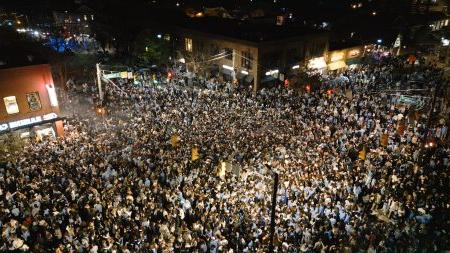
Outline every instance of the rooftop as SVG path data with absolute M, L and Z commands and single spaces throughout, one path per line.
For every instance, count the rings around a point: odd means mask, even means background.
M 235 39 L 257 43 L 260 42 L 277 41 L 302 36 L 313 33 L 316 33 L 324 30 L 319 28 L 315 28 L 311 25 L 307 25 L 295 23 L 286 23 L 283 25 L 276 25 L 276 18 L 266 19 L 265 18 L 259 19 L 255 19 L 243 21 L 239 20 L 215 18 L 216 17 L 204 17 L 202 18 L 190 18 L 185 20 L 185 22 L 180 22 L 179 27 L 183 28 L 230 38 Z

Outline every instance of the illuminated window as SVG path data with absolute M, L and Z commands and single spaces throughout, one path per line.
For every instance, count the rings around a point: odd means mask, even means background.
M 193 50 L 193 42 L 191 38 L 185 38 L 185 50 L 188 52 L 192 52 Z
M 93 22 L 94 18 L 94 15 L 91 15 L 91 19 Z
M 8 114 L 14 114 L 19 113 L 19 108 L 17 103 L 16 98 L 15 96 L 8 96 L 3 98 L 5 104 L 6 110 Z
M 26 96 L 29 108 L 32 111 L 36 111 L 41 109 L 41 104 L 39 94 L 38 92 L 32 92 L 34 93 L 30 93 L 26 94 Z

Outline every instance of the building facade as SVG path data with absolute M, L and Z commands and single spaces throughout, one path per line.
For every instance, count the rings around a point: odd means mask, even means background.
M 67 36 L 78 35 L 90 35 L 92 31 L 91 26 L 95 19 L 94 11 L 86 6 L 82 6 L 76 10 L 70 11 L 54 11 L 53 15 L 55 26 L 61 29 Z
M 32 137 L 41 138 L 45 136 L 64 136 L 64 131 L 62 119 L 60 117 L 60 111 L 49 64 L 41 64 L 35 65 L 0 69 L 0 137 L 7 133 L 16 133 L 22 138 Z
M 309 60 L 319 57 L 325 57 L 328 47 L 328 34 L 323 32 L 321 33 L 312 33 L 299 36 L 286 37 L 281 39 L 262 40 L 260 41 L 250 40 L 190 29 L 181 28 L 177 28 L 175 36 L 176 38 L 176 48 L 180 55 L 179 56 L 186 65 L 187 71 L 197 72 L 201 64 L 206 62 L 209 66 L 205 68 L 215 70 L 226 79 L 252 86 L 255 91 L 266 85 L 277 81 L 282 82 L 290 75 L 299 70 L 301 66 L 306 66 Z

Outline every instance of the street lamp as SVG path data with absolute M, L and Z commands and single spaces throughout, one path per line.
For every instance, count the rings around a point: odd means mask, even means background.
M 271 216 L 270 234 L 270 238 L 269 253 L 272 253 L 274 249 L 273 243 L 274 239 L 275 225 L 276 203 L 277 192 L 278 188 L 279 181 L 279 177 L 278 173 L 274 172 L 273 173 L 273 180 L 274 178 L 272 197 Z

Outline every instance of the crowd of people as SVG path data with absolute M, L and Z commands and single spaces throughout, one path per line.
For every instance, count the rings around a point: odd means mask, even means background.
M 447 126 L 427 127 L 427 113 L 417 113 L 409 106 L 395 104 L 390 94 L 376 92 L 378 86 L 396 81 L 404 82 L 419 73 L 425 80 L 439 82 L 437 69 L 417 68 L 416 74 L 406 73 L 394 74 L 399 61 L 389 60 L 376 65 L 365 65 L 355 70 L 344 73 L 345 82 L 329 82 L 308 92 L 280 88 L 262 90 L 255 94 L 245 91 L 238 93 L 228 90 L 183 87 L 175 84 L 156 86 L 123 86 L 121 91 L 108 90 L 108 114 L 101 117 L 80 111 L 65 123 L 65 137 L 30 143 L 16 159 L 0 169 L 0 251 L 59 252 L 266 252 L 270 241 L 271 198 L 274 172 L 279 175 L 275 221 L 274 246 L 276 252 L 441 252 L 449 249 L 449 188 L 447 134 Z M 423 143 L 431 138 L 435 144 L 432 148 L 424 149 Z

